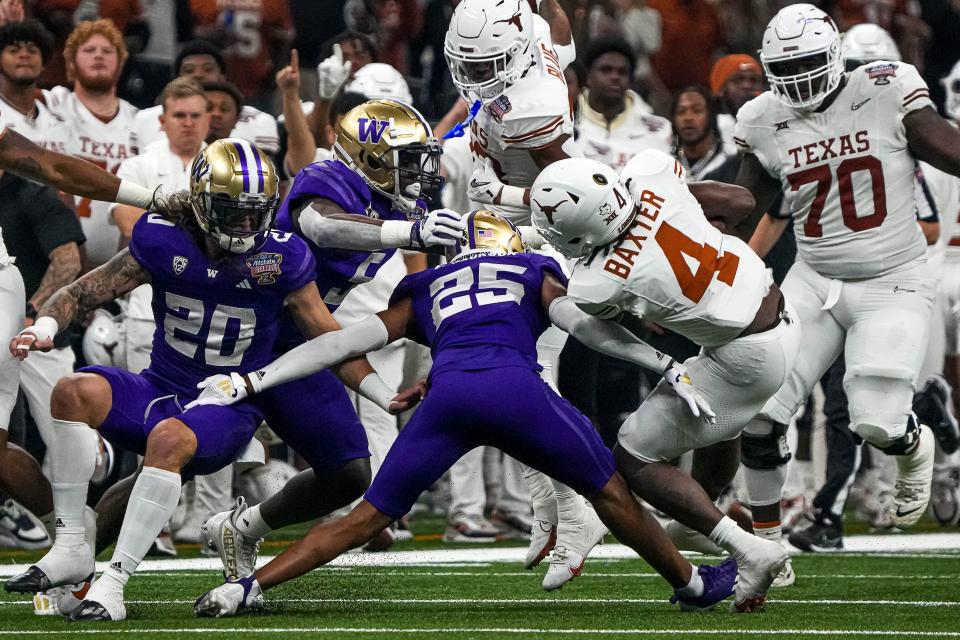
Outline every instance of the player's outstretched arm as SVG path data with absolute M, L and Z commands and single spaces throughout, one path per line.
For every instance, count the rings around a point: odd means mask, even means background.
M 0 167 L 29 179 L 44 183 L 68 193 L 97 200 L 127 204 L 145 209 L 150 208 L 153 201 L 154 191 L 126 181 L 80 158 L 44 149 L 8 128 L 0 138 Z
M 150 275 L 125 248 L 105 264 L 89 272 L 79 279 L 55 292 L 42 306 L 34 324 L 20 332 L 10 343 L 11 354 L 23 361 L 30 350 L 49 350 L 53 344 L 53 339 L 61 329 L 69 325 L 76 317 L 84 315 L 102 304 L 115 299 L 131 291 L 139 285 L 150 282 Z
M 960 177 L 960 131 L 944 119 L 931 106 L 910 112 L 904 117 L 903 121 L 909 146 L 915 157 L 947 173 Z
M 387 248 L 406 248 L 421 250 L 431 247 L 451 246 L 458 241 L 465 228 L 460 214 L 449 209 L 439 209 L 428 212 L 422 219 L 414 221 L 400 220 L 381 220 L 346 212 L 337 203 L 324 198 L 315 198 L 293 214 L 294 225 L 300 233 L 320 247 L 355 250 L 372 251 Z
M 727 229 L 725 233 L 736 236 L 747 242 L 764 213 L 768 211 L 780 192 L 780 183 L 768 173 L 756 156 L 751 153 L 743 153 L 735 184 L 748 190 L 754 198 L 754 208 L 736 227 Z
M 554 325 L 565 331 L 590 348 L 603 354 L 637 364 L 661 374 L 674 391 L 686 402 L 693 415 L 700 416 L 702 412 L 708 420 L 713 420 L 715 415 L 706 399 L 699 394 L 683 365 L 670 356 L 651 347 L 625 328 L 616 323 L 587 313 L 566 295 L 566 288 L 552 276 L 547 276 L 542 287 L 542 303 Z
M 573 40 L 572 31 L 569 19 L 565 12 L 557 0 L 532 0 L 532 8 L 550 25 L 551 35 L 551 40 L 555 46 L 573 45 Z M 571 60 L 576 57 L 574 53 Z
M 689 183 L 688 187 L 701 206 L 706 217 L 722 231 L 732 230 L 754 211 L 756 205 L 755 198 L 748 189 L 734 185 L 708 180 Z

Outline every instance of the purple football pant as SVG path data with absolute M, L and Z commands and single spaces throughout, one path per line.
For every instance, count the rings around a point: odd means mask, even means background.
M 537 372 L 523 367 L 507 367 L 493 370 L 444 372 L 432 377 L 428 394 L 391 448 L 364 498 L 384 514 L 397 519 L 407 513 L 421 493 L 437 481 L 441 475 L 466 453 L 479 446 L 491 446 L 569 486 L 582 495 L 591 495 L 605 486 L 615 471 L 614 459 L 589 420 L 543 382 Z
M 269 425 L 276 435 L 307 461 L 314 470 L 320 472 L 334 470 L 351 460 L 370 456 L 365 431 L 343 385 L 330 370 L 323 370 L 314 374 L 267 390 L 260 394 L 258 402 L 264 411 Z
M 118 448 L 144 455 L 149 434 L 158 423 L 167 418 L 177 418 L 196 434 L 197 450 L 192 459 L 180 472 L 183 478 L 213 473 L 231 464 L 249 443 L 256 429 L 262 421 L 262 411 L 252 403 L 244 402 L 229 406 L 205 405 L 183 411 L 182 407 L 194 398 L 178 396 L 177 391 L 156 382 L 153 378 L 111 367 L 91 366 L 82 368 L 80 372 L 96 374 L 106 379 L 112 390 L 112 405 L 110 411 L 98 430 L 101 436 Z

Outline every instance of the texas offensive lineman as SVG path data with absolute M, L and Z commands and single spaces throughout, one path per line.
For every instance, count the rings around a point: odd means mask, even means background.
M 576 56 L 568 19 L 556 0 L 536 1 L 538 15 L 533 14 L 529 0 L 506 0 L 496 5 L 482 0 L 464 0 L 455 8 L 445 40 L 444 51 L 454 84 L 470 106 L 478 101 L 483 105 L 470 125 L 474 170 L 467 193 L 472 201 L 481 203 L 519 225 L 529 224 L 530 188 L 542 168 L 557 160 L 581 155 L 572 138 L 573 127 L 564 69 Z M 581 572 L 586 555 L 605 533 L 600 521 L 567 487 L 556 487 L 540 473 L 523 469 L 533 497 L 534 523 L 525 566 L 532 569 L 554 548 L 543 586 L 546 590 L 556 589 Z M 538 359 L 542 366 L 544 379 L 555 385 L 556 365 L 567 335 L 552 326 L 538 339 Z
M 805 332 L 799 358 L 785 385 L 744 431 L 743 458 L 755 524 L 771 539 L 780 539 L 779 506 L 786 462 L 790 456 L 784 437 L 786 424 L 828 367 L 843 350 L 848 366 L 843 385 L 848 397 L 852 432 L 885 453 L 897 456 L 899 475 L 890 516 L 894 525 L 902 527 L 916 523 L 929 500 L 934 448 L 932 433 L 910 413 L 913 390 L 924 354 L 934 293 L 925 258 L 926 244 L 917 222 L 914 183 L 915 158 L 926 161 L 950 173 L 960 174 L 960 135 L 935 112 L 927 87 L 911 64 L 877 61 L 845 74 L 840 36 L 830 16 L 810 4 L 786 6 L 771 20 L 764 35 L 760 57 L 772 89 L 743 106 L 738 115 L 736 141 L 744 156 L 736 182 L 756 195 L 755 216 L 767 209 L 778 192 L 783 191 L 794 220 L 799 255 L 783 284 L 784 293 L 796 308 Z

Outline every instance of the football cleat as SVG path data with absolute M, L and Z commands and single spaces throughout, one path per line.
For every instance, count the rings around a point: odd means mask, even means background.
M 739 578 L 735 591 L 735 599 L 730 608 L 731 612 L 746 613 L 758 611 L 763 608 L 769 588 L 790 559 L 784 548 L 777 542 L 756 538 L 754 547 L 745 555 L 739 554 L 735 555 L 739 570 Z
M 952 388 L 946 380 L 940 375 L 932 375 L 925 383 L 918 393 L 914 394 L 913 410 L 920 423 L 924 424 L 929 426 L 944 453 L 950 454 L 956 451 L 960 445 L 960 425 L 953 413 L 952 406 Z
M 807 526 L 794 530 L 788 537 L 790 544 L 804 551 L 813 552 L 820 552 L 842 550 L 844 546 L 842 521 L 829 517 L 815 517 Z
M 533 521 L 530 515 L 517 512 L 494 511 L 490 520 L 498 529 L 503 538 L 510 539 L 530 540 L 532 535 Z
M 243 609 L 256 609 L 263 606 L 263 597 L 261 587 L 252 575 L 235 581 L 229 581 L 209 591 L 196 600 L 194 608 L 195 615 L 203 617 L 226 617 L 235 615 Z
M 38 549 L 50 546 L 51 541 L 44 527 L 24 508 L 12 499 L 8 499 L 0 508 L 0 541 L 8 542 L 10 546 L 25 549 Z
M 793 569 L 791 560 L 788 558 L 783 568 L 771 584 L 771 588 L 782 588 L 794 585 L 796 581 L 796 575 Z
M 896 457 L 898 468 L 898 475 L 895 485 L 892 505 L 889 513 L 893 526 L 900 528 L 909 527 L 917 523 L 925 511 L 930 500 L 935 450 L 934 436 L 926 425 L 920 425 L 919 441 L 912 452 Z
M 949 526 L 957 524 L 960 519 L 960 469 L 954 468 L 947 472 L 937 474 L 933 479 L 931 488 L 932 492 L 929 508 L 932 516 L 943 526 Z
M 244 497 L 239 497 L 235 508 L 230 511 L 218 513 L 207 519 L 201 526 L 201 533 L 207 547 L 218 552 L 222 563 L 224 576 L 227 580 L 243 578 L 253 574 L 262 538 L 252 538 L 241 533 L 235 525 L 247 507 Z
M 92 621 L 121 621 L 127 618 L 122 589 L 114 589 L 107 587 L 108 583 L 118 584 L 101 576 L 100 580 L 95 582 L 84 598 L 71 613 L 69 618 L 71 622 Z
M 705 611 L 734 594 L 738 579 L 738 569 L 736 561 L 732 558 L 727 558 L 719 566 L 701 565 L 696 568 L 703 582 L 703 593 L 697 597 L 686 597 L 679 594 L 677 589 L 670 599 L 671 603 L 680 605 L 682 611 Z
M 542 588 L 548 592 L 560 588 L 569 581 L 581 574 L 586 559 L 592 549 L 602 541 L 608 530 L 591 506 L 583 511 L 586 520 L 570 523 L 561 521 L 558 526 L 557 542 L 550 556 L 550 564 L 542 583 Z
M 536 520 L 533 526 L 529 544 L 524 561 L 524 568 L 531 569 L 539 565 L 555 547 L 557 538 L 556 527 L 553 523 L 542 520 Z
M 39 592 L 33 596 L 34 615 L 53 615 L 57 614 L 70 615 L 79 605 L 86 596 L 93 582 L 94 577 L 92 573 L 88 578 L 81 582 L 75 584 L 56 587 L 46 592 Z
M 40 591 L 47 591 L 51 589 L 55 586 L 44 572 L 34 564 L 24 572 L 9 579 L 5 584 L 5 589 L 7 592 L 20 593 L 34 593 Z
M 499 531 L 487 520 L 479 515 L 461 513 L 456 513 L 448 523 L 443 538 L 443 542 L 459 542 L 482 543 L 496 541 Z

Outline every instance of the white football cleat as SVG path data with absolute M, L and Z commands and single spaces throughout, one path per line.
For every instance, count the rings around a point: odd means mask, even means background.
M 533 525 L 529 544 L 524 561 L 524 568 L 531 569 L 539 565 L 542 561 L 554 548 L 556 544 L 557 537 L 556 524 L 542 520 L 536 520 Z
M 197 616 L 208 617 L 226 617 L 236 615 L 241 609 L 256 609 L 262 607 L 263 603 L 262 591 L 256 579 L 252 575 L 236 581 L 229 581 L 209 591 L 195 601 L 194 611 Z
M 731 612 L 745 613 L 759 611 L 764 605 L 769 588 L 782 571 L 789 559 L 788 554 L 781 544 L 756 537 L 754 545 L 746 555 L 735 554 L 739 570 L 739 578 L 735 591 L 735 598 L 730 608 Z
M 791 560 L 788 558 L 782 569 L 771 584 L 771 588 L 782 588 L 794 585 L 796 580 L 796 575 L 793 569 Z
M 586 558 L 594 547 L 602 541 L 608 530 L 591 506 L 585 505 L 583 521 L 569 523 L 562 521 L 558 524 L 557 542 L 550 556 L 550 564 L 542 583 L 542 588 L 547 591 L 555 590 L 581 574 Z
M 104 580 L 102 575 L 100 580 L 95 581 L 84 598 L 70 614 L 70 620 L 75 622 L 82 621 L 120 621 L 126 619 L 126 612 L 122 589 L 108 588 L 107 583 L 113 580 Z
M 34 615 L 70 615 L 79 605 L 86 596 L 93 582 L 93 573 L 85 580 L 75 584 L 56 587 L 44 592 L 38 592 L 33 596 Z
M 898 474 L 894 489 L 893 502 L 890 511 L 890 519 L 894 527 L 903 528 L 909 527 L 917 523 L 925 511 L 930 500 L 935 450 L 935 440 L 932 432 L 926 425 L 919 425 L 919 442 L 913 451 L 906 455 L 897 456 Z
M 234 580 L 247 577 L 253 574 L 262 538 L 252 538 L 241 533 L 236 526 L 237 520 L 247 508 L 244 497 L 239 497 L 235 508 L 230 511 L 218 513 L 207 519 L 201 526 L 201 533 L 208 548 L 217 551 L 221 560 L 225 579 Z

